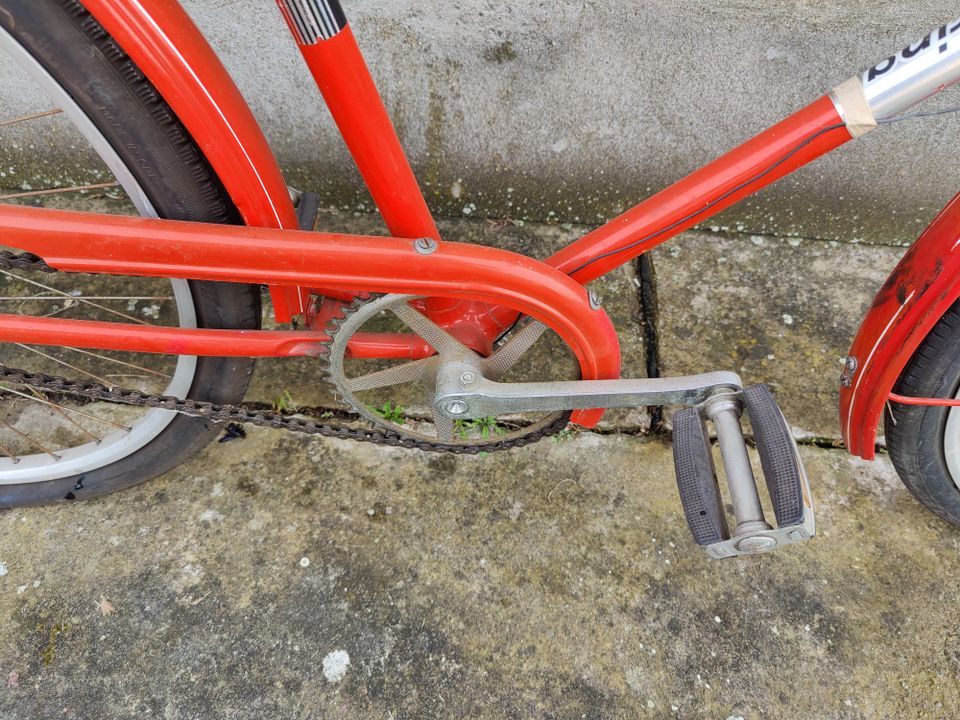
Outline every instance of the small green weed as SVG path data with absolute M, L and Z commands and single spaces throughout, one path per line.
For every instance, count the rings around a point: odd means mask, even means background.
M 406 420 L 404 407 L 399 404 L 394 404 L 387 400 L 381 407 L 368 406 L 371 411 L 387 421 L 393 423 L 403 425 Z
M 289 390 L 285 390 L 273 401 L 273 408 L 275 412 L 297 411 L 298 407 Z
M 47 644 L 43 649 L 40 654 L 41 659 L 45 665 L 49 665 L 53 663 L 57 653 L 57 645 L 59 637 L 70 630 L 70 626 L 67 622 L 62 622 L 51 626 L 49 631 Z M 41 630 L 44 626 L 38 626 Z
M 505 429 L 498 425 L 495 417 L 489 415 L 488 417 L 466 420 L 456 420 L 454 424 L 454 429 L 461 439 L 467 439 L 471 433 L 478 433 L 482 438 L 486 439 L 494 435 L 501 435 L 505 433 Z

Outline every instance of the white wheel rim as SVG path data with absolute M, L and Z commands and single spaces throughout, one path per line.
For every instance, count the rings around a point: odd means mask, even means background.
M 955 485 L 960 489 L 960 408 L 951 408 L 948 412 L 942 442 L 944 455 L 948 470 Z M 954 397 L 960 400 L 960 390 Z
M 128 431 L 119 431 L 106 436 L 97 443 L 92 442 L 57 451 L 58 460 L 44 454 L 20 456 L 16 462 L 9 458 L 0 458 L 0 485 L 42 482 L 83 474 L 119 461 L 146 446 L 175 419 L 177 413 L 168 410 L 152 409 L 135 421 Z M 110 169 L 142 216 L 159 217 L 139 184 L 99 131 L 50 74 L 5 30 L 0 29 L 0 48 L 34 79 L 48 96 L 68 117 Z M 197 366 L 197 357 L 179 356 L 171 381 L 163 394 L 184 398 L 192 385 Z M 188 283 L 183 280 L 171 280 L 180 327 L 197 327 L 196 311 Z

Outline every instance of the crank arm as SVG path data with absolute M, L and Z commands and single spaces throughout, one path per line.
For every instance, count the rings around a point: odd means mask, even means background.
M 718 391 L 728 389 L 737 393 L 742 387 L 741 377 L 731 372 L 713 372 L 691 376 L 667 378 L 569 381 L 518 383 L 502 383 L 485 378 L 470 363 L 448 363 L 438 371 L 435 400 L 437 410 L 446 417 L 453 419 L 473 419 L 512 413 L 541 411 L 548 412 L 600 408 L 604 409 L 658 405 L 698 405 Z

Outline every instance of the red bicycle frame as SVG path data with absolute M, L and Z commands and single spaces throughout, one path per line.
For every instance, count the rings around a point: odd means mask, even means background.
M 249 227 L 218 226 L 0 206 L 0 228 L 6 244 L 35 253 L 60 270 L 265 283 L 271 286 L 278 321 L 307 310 L 304 287 L 342 298 L 361 290 L 427 295 L 426 312 L 465 342 L 484 353 L 521 312 L 555 328 L 577 355 L 585 379 L 619 376 L 617 340 L 606 314 L 591 307 L 584 285 L 834 149 L 959 78 L 956 26 L 945 26 L 917 45 L 839 88 L 541 262 L 499 250 L 439 242 L 435 252 L 419 253 L 411 238 L 441 238 L 337 0 L 276 0 L 392 236 L 373 238 L 299 231 L 289 192 L 259 126 L 213 51 L 175 0 L 81 0 L 83 4 L 127 52 L 169 104 L 202 149 Z M 323 332 L 273 332 L 130 327 L 120 324 L 0 315 L 0 341 L 203 355 L 295 355 L 315 352 Z M 910 321 L 923 334 L 960 292 L 957 283 L 944 281 L 935 292 L 914 293 L 890 319 L 890 297 L 899 299 L 899 284 L 884 294 L 865 324 L 866 334 L 852 354 L 876 341 L 845 397 L 845 434 L 852 451 L 872 455 L 874 421 L 917 337 L 890 350 L 891 328 Z M 941 273 L 942 265 L 929 268 L 928 258 L 951 254 L 957 246 L 960 203 L 953 202 L 898 269 L 899 276 L 919 285 Z M 414 336 L 359 335 L 350 343 L 351 354 L 367 357 L 423 357 L 433 350 Z M 335 301 L 319 303 L 319 319 L 336 312 Z M 600 413 L 593 411 L 576 416 L 581 423 L 595 423 Z M 887 332 L 873 332 L 883 322 Z

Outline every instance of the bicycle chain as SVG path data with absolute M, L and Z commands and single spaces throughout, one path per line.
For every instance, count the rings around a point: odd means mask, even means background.
M 263 411 L 240 404 L 218 404 L 202 401 L 148 393 L 117 386 L 111 387 L 98 383 L 72 380 L 63 377 L 30 372 L 0 364 L 0 381 L 23 385 L 50 392 L 101 401 L 168 410 L 218 423 L 235 422 L 296 432 L 402 448 L 456 454 L 474 454 L 502 451 L 531 444 L 563 430 L 567 423 L 567 416 L 561 416 L 555 422 L 528 435 L 481 445 L 459 445 L 421 441 L 378 430 L 369 430 L 321 423 L 316 420 L 293 417 L 279 413 Z M 0 269 L 11 269 L 57 273 L 41 257 L 28 253 L 14 253 L 0 250 Z
M 0 251 L 0 269 L 4 269 L 8 270 L 13 269 L 36 271 L 47 273 L 56 273 L 58 271 L 47 264 L 42 258 L 30 253 L 15 253 L 8 251 Z

